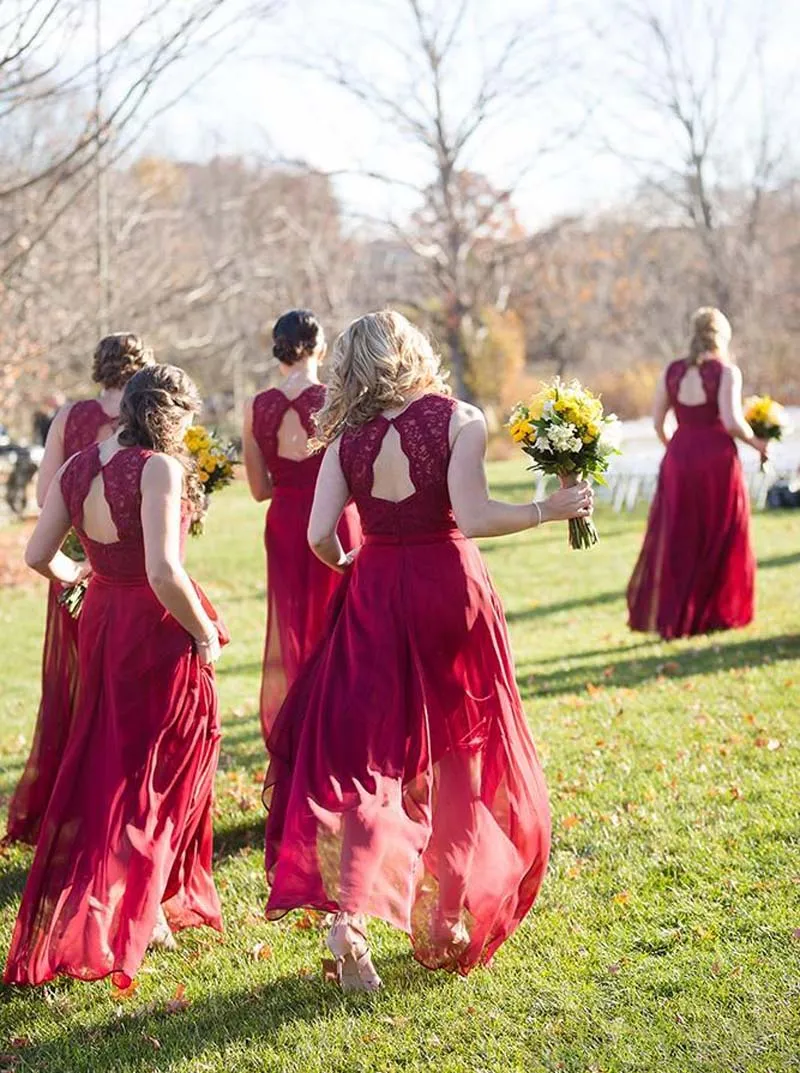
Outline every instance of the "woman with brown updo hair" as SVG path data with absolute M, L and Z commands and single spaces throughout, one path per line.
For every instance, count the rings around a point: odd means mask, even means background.
M 656 432 L 666 449 L 651 510 L 644 544 L 628 588 L 629 624 L 633 630 L 658 633 L 666 639 L 746 626 L 753 619 L 755 562 L 749 535 L 750 503 L 736 446 L 737 438 L 766 458 L 767 443 L 756 437 L 743 416 L 741 374 L 730 353 L 731 327 L 724 315 L 716 308 L 704 307 L 694 312 L 688 357 L 670 363 L 657 388 L 654 412 Z M 671 409 L 677 418 L 677 430 L 671 438 L 666 435 L 665 420 Z
M 26 552 L 26 563 L 49 580 L 67 584 L 90 578 L 79 622 L 77 697 L 73 721 L 45 816 L 15 929 L 5 974 L 6 983 L 41 984 L 61 974 L 89 980 L 115 973 L 117 985 L 125 987 L 136 974 L 148 945 L 174 946 L 173 930 L 202 923 L 220 930 L 220 905 L 212 878 L 212 793 L 219 748 L 219 719 L 213 667 L 223 639 L 216 613 L 182 567 L 182 548 L 192 515 L 202 507 L 202 491 L 192 461 L 183 454 L 183 437 L 201 403 L 195 385 L 180 368 L 156 364 L 137 373 L 126 386 L 121 403 L 119 432 L 71 457 L 56 475 Z M 58 549 L 72 524 L 88 554 L 88 564 L 75 564 Z
M 64 586 L 52 581 L 49 587 L 42 668 L 42 691 L 31 751 L 22 776 L 9 805 L 6 840 L 35 844 L 63 753 L 63 747 L 70 727 L 76 687 L 77 645 L 77 622 L 59 602 Z M 59 409 L 50 426 L 37 482 L 37 502 L 42 507 L 52 481 L 65 461 L 77 452 L 112 435 L 117 425 L 123 389 L 134 373 L 154 362 L 152 350 L 135 333 L 123 332 L 104 337 L 98 344 L 93 357 L 92 379 L 102 388 L 98 397 L 69 403 Z M 74 541 L 66 546 L 67 553 L 74 555 L 81 550 Z
M 316 481 L 322 456 L 309 454 L 309 439 L 314 435 L 314 415 L 325 405 L 326 393 L 318 377 L 318 367 L 326 352 L 325 336 L 318 320 L 309 310 L 292 310 L 279 317 L 273 328 L 273 355 L 277 359 L 283 380 L 281 387 L 269 389 L 256 395 L 246 407 L 243 441 L 244 459 L 250 491 L 257 502 L 270 501 L 264 535 L 267 563 L 267 624 L 260 701 L 260 714 L 265 741 L 289 686 L 321 636 L 329 604 L 339 584 L 339 576 L 311 553 L 306 536 Z M 349 507 L 341 521 L 340 536 L 348 551 L 358 543 L 360 533 L 356 511 Z

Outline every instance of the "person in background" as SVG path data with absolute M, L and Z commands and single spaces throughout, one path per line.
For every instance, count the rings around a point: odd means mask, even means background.
M 6 840 L 35 844 L 60 763 L 70 726 L 76 688 L 77 648 L 77 622 L 58 601 L 65 587 L 54 579 L 49 584 L 41 678 L 41 697 L 30 754 L 9 806 Z M 95 349 L 91 376 L 101 389 L 96 398 L 68 403 L 59 409 L 48 426 L 45 448 L 37 479 L 37 502 L 42 507 L 55 475 L 69 457 L 93 443 L 103 441 L 113 434 L 117 424 L 123 389 L 136 372 L 154 362 L 153 353 L 136 333 L 122 332 L 103 338 Z M 66 549 L 68 553 L 82 557 L 80 545 L 74 540 Z
M 282 375 L 282 386 L 262 391 L 247 403 L 244 422 L 243 453 L 249 487 L 256 502 L 270 501 L 264 536 L 267 566 L 267 621 L 260 700 L 262 730 L 266 741 L 273 721 L 289 687 L 320 638 L 329 605 L 340 582 L 338 574 L 316 558 L 308 547 L 306 536 L 315 485 L 323 456 L 309 453 L 309 440 L 314 434 L 314 416 L 325 404 L 326 392 L 318 377 L 319 366 L 325 355 L 326 343 L 321 324 L 311 311 L 299 309 L 284 313 L 273 327 L 273 351 Z M 359 539 L 357 516 L 353 508 L 344 511 L 339 534 L 347 549 L 354 547 Z
M 550 841 L 550 817 L 545 783 L 519 694 L 502 607 L 473 537 L 492 537 L 533 529 L 546 522 L 592 515 L 592 489 L 583 481 L 542 501 L 515 505 L 490 499 L 485 471 L 486 423 L 479 410 L 450 397 L 430 341 L 397 312 L 383 311 L 355 320 L 337 342 L 326 405 L 318 416 L 319 438 L 326 447 L 308 528 L 309 541 L 323 564 L 344 574 L 322 640 L 288 694 L 268 739 L 270 763 L 265 785 L 268 918 L 277 918 L 293 908 L 308 907 L 336 914 L 328 939 L 335 976 L 344 990 L 375 991 L 381 984 L 366 942 L 366 918 L 375 916 L 410 934 L 416 958 L 427 967 L 466 973 L 490 960 L 532 907 L 546 871 Z M 340 518 L 352 496 L 366 534 L 362 549 L 348 554 L 337 535 Z
M 630 628 L 637 631 L 657 633 L 667 639 L 741 627 L 751 622 L 754 614 L 755 559 L 750 538 L 750 502 L 735 442 L 740 440 L 766 459 L 767 443 L 757 438 L 743 416 L 741 373 L 731 355 L 731 326 L 725 316 L 716 308 L 704 307 L 694 312 L 688 356 L 670 363 L 658 384 L 654 408 L 655 429 L 666 450 L 641 552 L 627 591 Z M 677 429 L 670 439 L 665 430 L 665 419 L 671 410 L 677 418 Z
M 129 986 L 149 945 L 175 946 L 172 930 L 204 924 L 221 930 L 220 907 L 211 872 L 213 786 L 219 751 L 219 714 L 213 667 L 226 636 L 212 607 L 182 567 L 182 551 L 192 514 L 201 508 L 203 495 L 195 464 L 186 454 L 182 438 L 201 404 L 196 387 L 184 371 L 166 364 L 142 368 L 127 384 L 119 411 L 119 432 L 74 454 L 55 476 L 26 551 L 26 563 L 49 580 L 68 584 L 90 577 L 78 628 L 78 697 L 17 918 L 4 977 L 6 984 L 42 984 L 61 974 L 92 981 L 113 973 L 118 987 Z M 72 524 L 88 553 L 88 563 L 75 563 L 58 550 Z

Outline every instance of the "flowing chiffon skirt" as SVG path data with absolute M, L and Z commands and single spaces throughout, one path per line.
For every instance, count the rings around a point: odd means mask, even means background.
M 364 913 L 391 923 L 411 935 L 416 958 L 430 968 L 445 967 L 464 973 L 489 959 L 531 908 L 545 873 L 550 845 L 550 819 L 545 783 L 518 693 L 502 609 L 476 546 L 463 538 L 440 535 L 399 543 L 391 538 L 369 537 L 337 597 L 326 635 L 287 697 L 269 739 L 270 763 L 263 796 L 267 807 L 266 862 L 270 892 L 266 915 L 272 919 L 297 906 Z M 470 944 L 454 962 L 448 955 L 448 922 L 465 925 Z
M 267 624 L 261 690 L 261 717 L 263 734 L 266 741 L 275 717 L 300 669 L 322 636 L 330 604 L 340 583 L 341 575 L 322 563 L 308 547 L 307 532 L 314 487 L 279 487 L 267 512 L 264 538 L 267 564 Z M 360 540 L 360 527 L 356 510 L 348 506 L 339 527 L 339 536 L 346 550 L 351 550 Z
M 755 560 L 750 539 L 750 513 L 749 498 L 735 444 L 722 427 L 711 427 L 680 427 L 669 444 L 661 467 L 656 494 L 651 508 L 645 540 L 628 589 L 629 624 L 633 630 L 658 633 L 666 639 L 746 626 L 754 617 Z
M 52 581 L 49 586 L 42 665 L 42 680 L 41 697 L 31 749 L 25 768 L 9 805 L 6 839 L 36 845 L 42 820 L 52 793 L 72 723 L 77 681 L 77 648 L 78 622 L 57 602 L 64 587 Z
M 44 820 L 14 933 L 4 978 L 6 983 L 40 984 L 60 974 L 93 980 L 115 972 L 121 985 L 135 976 L 152 935 L 161 904 L 173 929 L 202 924 L 221 929 L 220 907 L 211 872 L 212 842 L 212 792 L 219 747 L 219 720 L 213 668 L 201 666 L 188 633 L 162 608 L 146 582 L 108 584 L 96 576 L 90 583 L 79 622 L 79 686 L 73 724 Z

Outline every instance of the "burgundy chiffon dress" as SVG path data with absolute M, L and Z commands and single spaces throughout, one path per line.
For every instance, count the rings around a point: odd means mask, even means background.
M 325 403 L 325 387 L 313 384 L 292 401 L 278 389 L 271 389 L 258 394 L 253 401 L 253 434 L 273 482 L 273 495 L 266 517 L 264 538 L 267 564 L 267 623 L 263 665 L 260 710 L 263 734 L 266 741 L 276 714 L 298 671 L 321 637 L 329 605 L 340 583 L 340 575 L 321 562 L 308 547 L 307 528 L 322 454 L 312 455 L 298 462 L 278 454 L 279 430 L 288 410 L 294 409 L 309 438 L 314 434 L 313 416 Z M 358 544 L 360 536 L 356 510 L 350 506 L 345 512 L 339 531 L 341 541 L 347 552 Z
M 52 581 L 49 585 L 42 665 L 41 697 L 31 749 L 25 768 L 9 805 L 6 840 L 35 844 L 56 777 L 71 724 L 76 686 L 78 621 L 57 602 L 65 587 Z M 116 426 L 116 419 L 110 418 L 97 400 L 83 400 L 70 405 L 64 430 L 64 455 L 65 459 L 111 434 Z
M 720 361 L 708 359 L 698 365 L 706 397 L 704 405 L 684 405 L 678 399 L 680 383 L 690 364 L 684 359 L 672 363 L 665 374 L 668 396 L 679 425 L 666 450 L 650 514 L 644 544 L 628 588 L 629 625 L 633 630 L 658 633 L 666 639 L 746 626 L 754 617 L 755 560 L 750 539 L 750 503 L 735 442 L 721 422 L 717 400 L 723 365 Z
M 477 546 L 457 530 L 448 495 L 449 429 L 454 401 L 427 394 L 391 420 L 381 416 L 341 437 L 339 458 L 365 532 L 364 545 L 338 592 L 324 637 L 286 698 L 268 740 L 270 763 L 265 784 L 268 917 L 273 919 L 296 907 L 369 914 L 409 933 L 417 959 L 430 968 L 446 967 L 464 974 L 489 959 L 530 910 L 545 875 L 550 843 L 550 820 L 546 787 L 517 688 L 503 610 Z M 373 467 L 389 427 L 396 429 L 409 464 L 414 493 L 399 503 L 373 497 Z M 470 943 L 454 960 L 451 949 L 453 922 L 466 928 Z
M 44 819 L 14 932 L 4 978 L 6 983 L 41 984 L 60 974 L 92 980 L 114 973 L 121 987 L 136 975 L 162 907 L 173 930 L 202 923 L 221 930 L 220 906 L 212 877 L 212 793 L 219 748 L 219 719 L 213 667 L 201 665 L 190 634 L 161 606 L 146 579 L 141 513 L 141 472 L 152 452 L 137 448 L 120 449 L 102 469 L 98 445 L 76 455 L 61 477 L 62 492 L 93 569 L 79 622 L 77 695 L 72 725 Z M 118 536 L 115 543 L 94 543 L 82 530 L 84 500 L 99 473 Z M 217 618 L 201 591 L 197 590 L 209 614 Z

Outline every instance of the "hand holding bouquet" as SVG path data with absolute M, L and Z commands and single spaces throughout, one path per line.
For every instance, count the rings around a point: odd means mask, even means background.
M 769 396 L 753 396 L 745 402 L 745 417 L 757 438 L 767 442 L 771 440 L 780 441 L 789 426 L 788 418 L 783 407 Z M 762 470 L 766 462 L 766 454 L 762 458 Z
M 199 478 L 203 486 L 207 502 L 210 495 L 217 490 L 230 484 L 234 477 L 235 452 L 233 446 L 209 431 L 202 424 L 189 427 L 185 435 L 184 442 L 188 452 L 194 458 L 197 465 Z M 204 524 L 204 514 L 193 519 L 190 529 L 191 534 L 197 536 L 203 532 Z
M 71 617 L 78 619 L 87 587 L 90 569 L 86 560 L 85 551 L 74 529 L 70 529 L 60 549 L 63 554 L 76 563 L 86 564 L 79 579 L 71 585 L 66 585 L 58 597 L 58 603 L 63 606 Z
M 512 438 L 534 462 L 532 468 L 544 473 L 557 475 L 564 484 L 583 478 L 603 483 L 610 455 L 620 453 L 617 446 L 619 425 L 615 415 L 604 415 L 601 400 L 574 380 L 565 384 L 557 377 L 551 384 L 544 387 L 526 403 L 520 403 L 514 408 L 509 423 Z M 569 541 L 572 548 L 587 548 L 598 542 L 598 533 L 591 518 L 576 518 L 569 521 Z

